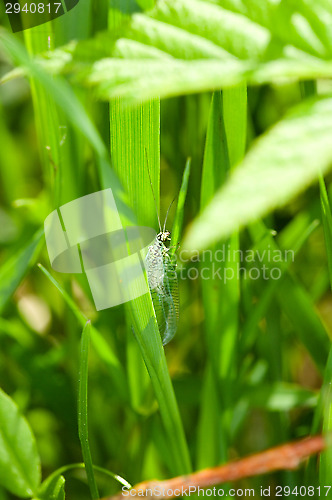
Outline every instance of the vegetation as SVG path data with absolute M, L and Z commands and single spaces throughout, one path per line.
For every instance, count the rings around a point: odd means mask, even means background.
M 7 15 L 1 11 L 0 46 L 0 225 L 0 499 L 29 498 L 48 500 L 96 498 L 117 493 L 121 487 L 154 478 L 165 479 L 215 465 L 295 439 L 331 429 L 331 347 L 332 220 L 330 207 L 332 151 L 332 63 L 331 4 L 326 0 L 300 0 L 293 2 L 270 0 L 127 0 L 81 0 L 76 7 L 55 20 L 12 34 Z M 175 338 L 164 347 L 162 343 L 149 293 L 116 307 L 96 311 L 86 274 L 63 274 L 52 269 L 45 244 L 44 221 L 52 211 L 83 196 L 111 187 L 123 225 L 158 227 L 156 204 L 162 221 L 172 200 L 177 197 L 167 219 L 177 263 L 180 298 L 180 320 Z M 256 489 L 279 486 L 293 488 L 332 485 L 330 448 L 318 460 L 313 458 L 299 470 L 273 473 L 236 483 L 236 487 Z

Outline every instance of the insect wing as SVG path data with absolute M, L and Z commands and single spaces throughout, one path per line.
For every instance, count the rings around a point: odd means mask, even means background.
M 178 285 L 175 260 L 168 255 L 166 247 L 156 242 L 150 248 L 146 258 L 146 264 L 149 286 L 159 330 L 163 344 L 167 344 L 174 336 L 176 332 L 179 318 L 179 300 Z

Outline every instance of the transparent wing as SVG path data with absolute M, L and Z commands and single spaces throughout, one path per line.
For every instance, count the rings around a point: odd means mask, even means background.
M 146 263 L 148 280 L 152 299 L 159 330 L 162 339 L 163 345 L 167 344 L 174 336 L 177 329 L 179 317 L 179 300 L 178 285 L 175 262 L 164 252 L 159 248 L 152 248 L 151 253 L 147 255 Z

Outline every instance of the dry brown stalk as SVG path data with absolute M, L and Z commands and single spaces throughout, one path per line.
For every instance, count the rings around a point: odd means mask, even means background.
M 168 480 L 159 481 L 155 480 L 139 483 L 132 488 L 140 492 L 140 497 L 144 496 L 153 497 L 153 494 L 147 494 L 147 490 L 154 491 L 157 486 L 159 491 L 164 491 L 167 498 L 173 498 L 179 494 L 175 495 L 175 490 L 180 490 L 191 487 L 207 488 L 224 483 L 238 480 L 279 470 L 288 470 L 295 469 L 300 465 L 302 461 L 314 454 L 319 453 L 327 447 L 326 440 L 323 436 L 319 435 L 313 437 L 309 437 L 295 442 L 287 443 L 247 457 L 235 460 L 220 466 L 199 471 L 188 475 L 175 477 Z M 126 498 L 121 492 L 113 496 L 102 499 L 104 500 L 123 500 Z M 138 497 L 129 495 L 131 500 Z M 166 494 L 167 490 L 171 494 Z

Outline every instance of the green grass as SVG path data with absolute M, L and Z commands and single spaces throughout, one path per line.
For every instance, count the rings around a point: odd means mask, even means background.
M 64 17 L 16 35 L 0 28 L 0 82 L 0 307 L 0 500 L 32 497 L 39 500 L 96 498 L 116 493 L 121 487 L 154 478 L 163 479 L 208 467 L 300 437 L 331 429 L 331 288 L 332 277 L 331 159 L 331 112 L 332 42 L 328 20 L 332 10 L 326 2 L 297 2 L 296 9 L 286 4 L 226 1 L 184 0 L 156 2 L 145 0 L 125 3 L 120 12 L 118 2 L 83 1 Z M 166 228 L 172 231 L 171 249 L 177 257 L 180 298 L 180 320 L 175 338 L 163 348 L 149 293 L 112 308 L 96 311 L 86 275 L 58 273 L 50 267 L 42 225 L 49 212 L 75 199 L 111 187 L 123 226 L 147 226 L 159 231 L 156 209 L 162 222 L 174 197 Z M 245 485 L 256 489 L 271 486 L 327 485 L 331 483 L 330 448 L 319 459 L 319 480 L 316 457 L 299 469 L 249 479 Z M 19 441 L 13 426 L 14 420 L 20 424 Z M 289 20 L 303 18 L 306 28 Z
M 88 359 L 90 336 L 91 323 L 89 320 L 84 327 L 82 334 L 80 360 L 79 384 L 78 407 L 78 431 L 80 440 L 87 478 L 92 499 L 95 500 L 99 498 L 99 494 L 94 473 L 88 435 Z

